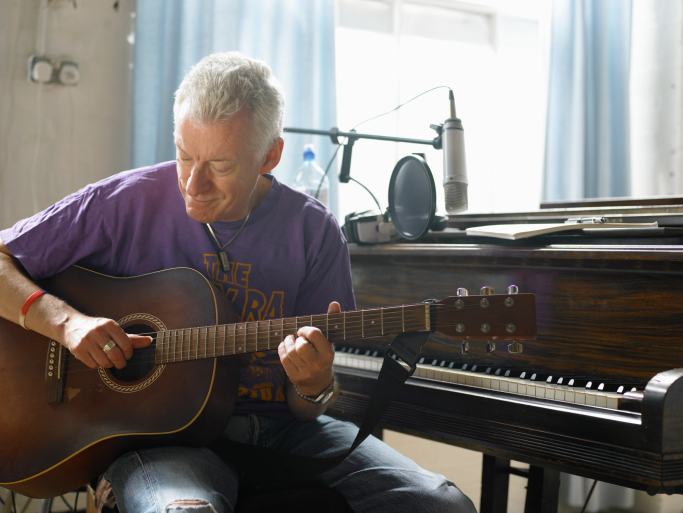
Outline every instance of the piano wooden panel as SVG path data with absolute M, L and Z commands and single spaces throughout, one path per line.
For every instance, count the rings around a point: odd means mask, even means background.
M 498 350 L 489 356 L 484 352 L 485 344 L 471 343 L 469 355 L 460 354 L 460 343 L 437 337 L 451 347 L 434 344 L 426 351 L 466 363 L 484 362 L 499 366 L 512 366 L 551 372 L 566 370 L 574 374 L 646 381 L 659 372 L 683 365 L 683 248 L 675 246 L 636 246 L 512 248 L 489 246 L 397 244 L 389 246 L 356 246 L 351 248 L 353 279 L 358 309 L 391 304 L 418 302 L 428 298 L 440 299 L 453 294 L 459 286 L 477 294 L 480 286 L 489 285 L 502 294 L 510 283 L 517 285 L 520 291 L 534 293 L 536 297 L 538 340 L 525 342 L 522 355 L 510 355 L 505 344 L 498 344 Z

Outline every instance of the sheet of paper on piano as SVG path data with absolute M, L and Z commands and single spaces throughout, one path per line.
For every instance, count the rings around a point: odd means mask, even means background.
M 658 222 L 646 223 L 622 223 L 606 222 L 604 223 L 560 223 L 540 224 L 536 223 L 530 224 L 508 224 L 481 226 L 467 228 L 466 232 L 468 236 L 484 236 L 512 240 L 516 240 L 534 236 L 572 230 L 584 230 L 625 229 L 637 229 L 658 228 Z

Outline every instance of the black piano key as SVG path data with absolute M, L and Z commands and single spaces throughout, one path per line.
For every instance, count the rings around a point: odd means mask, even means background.
M 591 380 L 579 378 L 572 378 L 568 380 L 567 386 L 577 388 L 585 388 L 586 384 Z
M 504 377 L 518 378 L 521 377 L 522 372 L 517 370 L 511 369 L 505 370 Z

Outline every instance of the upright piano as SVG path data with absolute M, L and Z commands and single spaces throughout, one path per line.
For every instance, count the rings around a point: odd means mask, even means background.
M 500 476 L 495 473 L 510 460 L 528 463 L 541 473 L 541 492 L 556 497 L 560 471 L 655 493 L 683 493 L 683 215 L 683 201 L 679 198 L 659 203 L 585 204 L 553 206 L 534 213 L 452 216 L 445 232 L 431 233 L 418 242 L 377 245 L 350 245 L 353 279 L 358 309 L 452 297 L 460 286 L 477 295 L 482 285 L 503 292 L 513 283 L 520 291 L 536 294 L 537 339 L 524 341 L 520 347 L 498 340 L 493 351 L 484 343 L 468 343 L 435 334 L 423 348 L 421 362 L 381 421 L 383 427 L 464 447 L 484 453 L 483 498 Z M 377 376 L 378 362 L 390 340 L 379 338 L 337 345 L 336 371 L 342 393 L 330 411 L 335 416 L 357 421 L 362 418 Z M 513 241 L 466 236 L 463 228 L 485 224 L 555 222 L 586 215 L 605 216 L 609 221 L 658 222 L 657 228 L 582 230 Z M 482 510 L 501 511 L 492 497 L 482 501 Z

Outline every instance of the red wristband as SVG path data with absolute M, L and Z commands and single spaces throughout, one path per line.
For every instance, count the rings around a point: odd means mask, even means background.
M 25 326 L 25 318 L 28 311 L 30 307 L 35 300 L 47 292 L 43 290 L 37 290 L 28 297 L 24 303 L 20 311 L 19 324 L 26 330 L 30 329 Z

